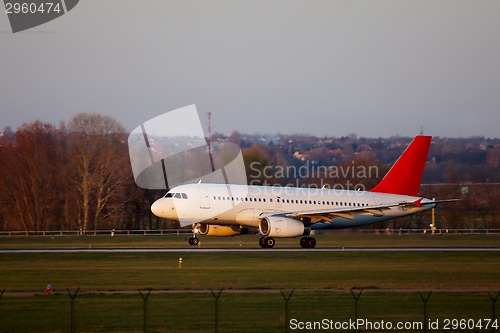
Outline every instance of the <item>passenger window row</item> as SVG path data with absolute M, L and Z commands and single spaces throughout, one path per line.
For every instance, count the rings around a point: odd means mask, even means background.
M 279 203 L 311 204 L 318 205 L 326 205 L 328 206 L 333 205 L 345 207 L 365 207 L 369 205 L 365 203 L 340 202 L 338 201 L 333 202 L 333 201 L 308 200 L 292 199 L 283 199 L 278 196 L 277 201 Z M 248 202 L 266 202 L 266 198 L 244 197 L 215 196 L 213 196 L 213 200 L 225 201 Z M 269 198 L 269 202 L 273 202 L 273 198 Z
M 217 196 L 213 196 L 213 199 L 216 200 L 228 201 L 251 202 L 266 202 L 266 198 L 262 198 L 242 197 L 233 197 Z M 272 199 L 269 199 L 269 202 L 272 202 Z

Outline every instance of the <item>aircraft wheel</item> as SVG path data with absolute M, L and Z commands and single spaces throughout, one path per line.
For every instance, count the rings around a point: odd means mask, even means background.
M 303 248 L 314 248 L 316 245 L 316 240 L 312 237 L 302 237 L 300 241 L 300 246 Z
M 264 241 L 264 242 L 266 246 L 266 248 L 273 248 L 275 244 L 275 239 L 272 237 L 266 237 Z
M 275 244 L 275 239 L 272 237 L 268 237 L 264 236 L 259 239 L 259 245 L 263 248 L 273 248 Z
M 308 237 L 307 240 L 307 247 L 310 248 L 314 248 L 316 246 L 316 242 L 315 238 L 311 237 Z
M 191 237 L 188 242 L 189 242 L 190 245 L 194 246 L 198 245 L 199 241 L 199 239 L 195 237 Z

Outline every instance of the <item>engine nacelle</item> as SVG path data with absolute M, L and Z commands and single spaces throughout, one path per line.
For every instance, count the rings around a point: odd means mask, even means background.
M 230 237 L 247 233 L 248 229 L 235 226 L 216 225 L 204 224 L 199 224 L 197 227 L 199 233 L 203 235 L 211 236 L 226 237 Z
M 260 221 L 259 228 L 260 233 L 265 236 L 274 237 L 296 237 L 310 234 L 310 230 L 306 228 L 303 222 L 297 220 L 284 217 L 276 216 L 271 216 L 265 218 Z

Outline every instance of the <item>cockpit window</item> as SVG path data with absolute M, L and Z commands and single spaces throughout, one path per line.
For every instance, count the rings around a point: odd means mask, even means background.
M 188 199 L 188 197 L 186 193 L 168 193 L 163 197 L 166 198 L 171 198 L 184 199 Z

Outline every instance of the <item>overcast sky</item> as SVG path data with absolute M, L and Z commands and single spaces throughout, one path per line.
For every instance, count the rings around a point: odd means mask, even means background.
M 56 124 L 82 111 L 112 116 L 130 130 L 151 118 L 174 109 L 195 103 L 204 119 L 208 110 L 213 112 L 213 130 L 227 134 L 235 130 L 244 133 L 295 133 L 340 136 L 352 133 L 368 137 L 418 134 L 422 125 L 426 134 L 453 137 L 479 135 L 500 138 L 500 1 L 437 1 L 384 1 L 314 0 L 252 1 L 82 0 L 75 8 L 60 18 L 25 32 L 12 34 L 6 13 L 0 13 L 0 130 L 7 125 L 17 128 L 20 124 L 38 119 Z

